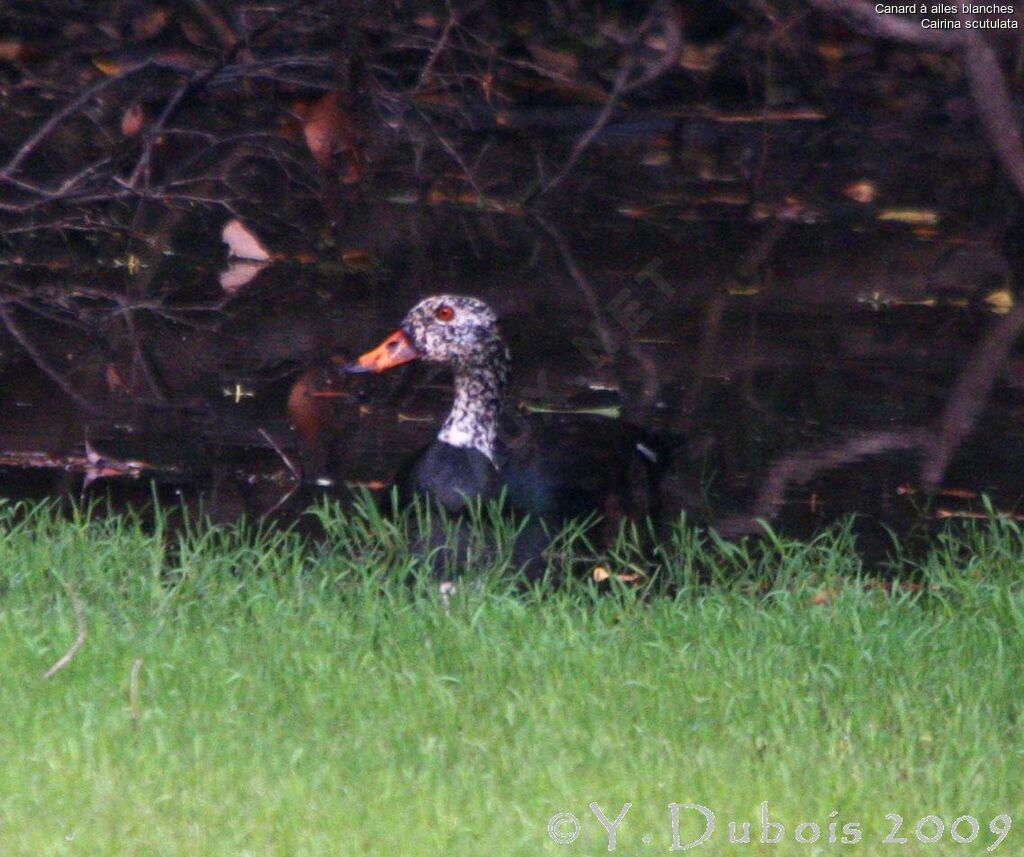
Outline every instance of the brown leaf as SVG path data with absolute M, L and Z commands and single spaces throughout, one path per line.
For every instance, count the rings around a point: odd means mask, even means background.
M 533 43 L 525 45 L 534 61 L 541 69 L 560 76 L 570 78 L 579 70 L 579 59 L 574 53 L 552 49 L 540 44 Z
M 132 20 L 131 25 L 132 36 L 138 40 L 145 40 L 152 39 L 162 31 L 168 23 L 169 17 L 167 9 L 155 9 L 138 15 Z
M 24 46 L 21 41 L 14 39 L 5 39 L 0 41 L 0 60 L 11 62 L 15 62 L 23 56 L 24 50 Z
M 126 396 L 130 394 L 130 389 L 122 377 L 116 365 L 112 363 L 106 365 L 105 375 L 105 379 L 108 390 L 111 394 L 121 395 Z
M 311 444 L 315 443 L 329 426 L 331 421 L 331 404 L 314 395 L 321 371 L 315 367 L 304 372 L 295 383 L 290 391 L 286 408 L 290 423 L 304 440 Z
M 843 189 L 843 194 L 856 202 L 863 204 L 867 204 L 873 202 L 877 196 L 878 192 L 877 185 L 871 181 L 865 180 L 861 180 L 852 183 Z
M 341 126 L 342 118 L 338 95 L 336 92 L 329 92 L 311 106 L 303 126 L 303 131 L 307 145 L 313 157 L 321 167 L 326 169 L 330 164 L 331 158 L 341 139 Z
M 633 584 L 642 581 L 645 576 L 637 572 L 611 573 L 605 566 L 599 565 L 592 570 L 592 578 L 595 582 L 600 583 L 613 578 L 621 583 Z
M 354 271 L 365 271 L 373 269 L 377 266 L 377 261 L 372 251 L 365 249 L 353 248 L 342 251 L 342 262 L 349 268 Z
M 388 489 L 392 483 L 379 480 L 360 481 L 356 480 L 354 481 L 346 481 L 345 483 L 346 487 L 360 487 L 375 491 L 380 491 Z
M 839 596 L 839 591 L 835 589 L 826 587 L 815 594 L 810 603 L 815 606 L 825 606 L 831 604 Z

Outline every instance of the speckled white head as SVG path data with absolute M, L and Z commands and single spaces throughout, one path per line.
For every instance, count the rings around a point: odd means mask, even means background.
M 401 326 L 421 359 L 430 362 L 446 364 L 456 368 L 485 362 L 494 358 L 494 344 L 501 341 L 497 317 L 493 310 L 481 300 L 467 296 L 445 294 L 428 297 L 421 301 L 406 314 Z
M 456 447 L 477 449 L 494 462 L 498 419 L 511 356 L 499 332 L 496 313 L 480 299 L 465 296 L 445 294 L 425 298 L 409 311 L 398 329 L 376 347 L 345 367 L 345 371 L 352 373 L 381 372 L 416 359 L 448 366 L 454 373 L 455 395 L 452 408 L 438 435 L 438 440 Z
M 438 439 L 455 447 L 476 448 L 494 462 L 498 420 L 510 359 L 508 349 L 501 337 L 496 314 L 485 302 L 472 297 L 446 294 L 427 297 L 406 314 L 401 327 L 422 360 L 451 366 L 455 377 L 455 395 L 451 411 L 438 434 Z

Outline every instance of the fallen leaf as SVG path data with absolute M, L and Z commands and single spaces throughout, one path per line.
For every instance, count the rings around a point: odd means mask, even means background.
M 552 49 L 536 43 L 529 43 L 525 46 L 538 67 L 550 73 L 568 78 L 572 77 L 579 70 L 579 59 L 574 53 Z
M 817 46 L 817 53 L 827 62 L 834 63 L 839 61 L 844 58 L 846 51 L 842 45 L 835 43 L 822 43 Z
M 152 39 L 160 33 L 168 23 L 169 17 L 168 12 L 164 9 L 155 9 L 149 12 L 138 15 L 131 21 L 131 28 L 133 37 L 138 40 Z
M 327 168 L 341 137 L 341 111 L 337 92 L 329 92 L 312 105 L 303 126 L 303 132 L 308 148 L 320 167 Z
M 815 606 L 825 606 L 832 603 L 839 594 L 839 591 L 833 588 L 824 588 L 814 595 L 810 603 Z
M 365 159 L 349 114 L 342 105 L 339 93 L 333 91 L 327 93 L 311 105 L 295 110 L 303 119 L 303 134 L 311 154 L 321 168 L 327 171 L 332 167 L 335 153 L 342 151 L 345 156 L 345 171 L 341 179 L 346 183 L 356 183 L 362 179 Z
M 290 423 L 307 443 L 314 444 L 332 423 L 332 413 L 330 404 L 324 402 L 323 398 L 316 395 L 318 386 L 322 379 L 322 374 L 319 368 L 311 368 L 302 374 L 292 387 L 287 401 L 286 410 Z
M 228 246 L 230 255 L 242 259 L 261 261 L 267 261 L 271 259 L 270 254 L 255 235 L 238 219 L 231 219 L 224 227 L 222 231 L 222 239 Z
M 115 364 L 108 362 L 105 372 L 105 379 L 108 390 L 111 394 L 121 395 L 126 396 L 130 394 L 130 389 L 121 376 Z
M 111 77 L 120 73 L 122 69 L 122 64 L 115 59 L 108 57 L 98 56 L 92 58 L 92 63 L 94 67 L 106 76 Z
M 612 573 L 604 566 L 599 565 L 594 568 L 592 572 L 592 577 L 595 582 L 600 583 L 613 578 L 620 582 L 629 584 L 636 583 L 644 579 L 643 575 L 637 572 Z
M 705 72 L 713 70 L 717 63 L 719 57 L 724 51 L 723 45 L 698 45 L 693 42 L 687 41 L 680 54 L 678 61 L 678 66 L 688 71 Z
M 995 290 L 987 294 L 982 300 L 994 314 L 1005 315 L 1015 306 L 1015 297 L 1012 291 L 1004 288 Z
M 135 103 L 125 109 L 122 115 L 120 126 L 121 133 L 125 137 L 132 137 L 137 135 L 142 130 L 145 118 L 145 114 L 143 106 L 139 103 Z
M 17 40 L 0 40 L 0 60 L 11 62 L 17 61 L 22 55 L 24 51 L 23 43 Z
M 994 520 L 999 519 L 1017 521 L 1017 522 L 1024 521 L 1024 515 L 1009 513 L 998 511 L 993 515 L 986 512 L 976 512 L 961 510 L 953 510 L 942 508 L 938 508 L 935 513 L 936 519 L 941 520 L 951 519 L 955 518 L 959 519 L 980 520 Z

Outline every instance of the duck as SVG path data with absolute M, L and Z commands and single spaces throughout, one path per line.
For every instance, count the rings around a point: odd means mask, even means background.
M 473 502 L 505 496 L 510 509 L 532 521 L 520 538 L 518 559 L 536 560 L 548 543 L 551 534 L 571 519 L 596 515 L 609 536 L 623 519 L 656 515 L 659 508 L 657 486 L 675 442 L 622 420 L 593 414 L 521 414 L 508 406 L 506 395 L 512 359 L 495 311 L 480 298 L 456 294 L 440 294 L 426 297 L 409 310 L 397 329 L 376 346 L 343 368 L 349 374 L 379 374 L 416 360 L 450 369 L 454 388 L 452 405 L 435 438 L 406 462 L 394 479 L 401 498 L 423 497 L 450 513 L 464 513 Z

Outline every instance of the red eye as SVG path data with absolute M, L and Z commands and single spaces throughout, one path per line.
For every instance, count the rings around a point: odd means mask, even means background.
M 454 318 L 455 312 L 451 306 L 446 305 L 442 305 L 436 309 L 435 314 L 436 319 L 443 322 L 449 322 Z

